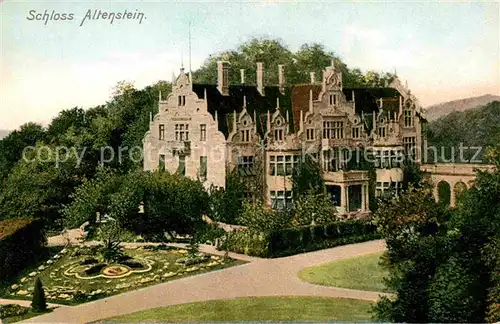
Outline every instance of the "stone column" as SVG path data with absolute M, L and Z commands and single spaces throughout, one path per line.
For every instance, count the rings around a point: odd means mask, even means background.
M 365 200 L 365 205 L 364 203 L 365 211 L 368 211 L 370 208 L 370 189 L 367 184 L 364 186 L 365 190 L 364 194 Z
M 450 181 L 450 207 L 454 208 L 456 204 L 455 188 L 455 184 L 457 183 L 451 183 Z
M 345 209 L 344 210 L 344 212 L 347 212 L 346 205 L 346 186 L 345 184 L 341 184 L 341 191 L 340 195 L 341 203 L 341 208 Z
M 346 197 L 346 212 L 349 212 L 350 211 L 349 206 L 349 188 L 348 190 L 349 186 L 347 184 L 346 187 L 345 193 Z
M 360 209 L 364 211 L 365 205 L 365 186 L 363 183 L 361 186 L 361 204 Z
M 437 182 L 434 186 L 433 192 L 434 194 L 435 201 L 438 202 L 439 200 L 438 187 Z

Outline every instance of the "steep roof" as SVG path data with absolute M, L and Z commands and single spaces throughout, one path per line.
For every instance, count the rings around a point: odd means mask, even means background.
M 317 99 L 322 87 L 321 85 L 303 84 L 285 88 L 284 94 L 281 94 L 278 86 L 267 86 L 263 89 L 266 95 L 262 96 L 254 85 L 230 85 L 228 96 L 223 96 L 214 84 L 193 84 L 193 90 L 199 98 L 204 98 L 205 89 L 208 100 L 208 112 L 214 117 L 217 110 L 219 129 L 227 138 L 232 129 L 232 116 L 234 112 L 240 113 L 243 109 L 244 96 L 246 99 L 246 105 L 247 111 L 253 119 L 255 111 L 258 134 L 262 137 L 266 131 L 266 122 L 268 110 L 272 115 L 276 110 L 278 97 L 281 114 L 285 117 L 288 110 L 289 117 L 293 122 L 290 126 L 290 132 L 298 131 L 300 122 L 300 111 L 307 112 L 309 108 L 309 90 L 313 89 L 313 98 Z M 384 109 L 394 110 L 399 103 L 400 92 L 393 88 L 344 88 L 343 92 L 349 102 L 354 94 L 356 103 L 356 113 L 372 114 L 373 111 L 378 112 L 377 100 L 383 97 Z
M 378 107 L 377 100 L 383 98 L 385 108 L 387 103 L 387 109 L 394 109 L 396 101 L 399 108 L 399 98 L 400 94 L 395 88 L 343 88 L 342 90 L 346 98 L 346 100 L 351 101 L 354 94 L 356 104 L 355 109 L 356 113 L 360 115 L 363 113 L 371 115 L 373 111 L 378 112 L 379 108 Z M 300 119 L 300 111 L 303 111 L 304 114 L 309 110 L 309 93 L 312 88 L 313 92 L 313 99 L 317 100 L 318 96 L 322 89 L 321 85 L 302 84 L 304 85 L 294 85 L 291 90 L 291 98 L 294 120 L 294 126 L 297 131 L 299 129 Z
M 285 116 L 287 109 L 292 119 L 291 108 L 290 93 L 289 89 L 285 89 L 285 93 L 281 94 L 277 86 L 268 86 L 264 87 L 264 97 L 259 92 L 256 86 L 246 85 L 233 85 L 229 86 L 229 95 L 223 96 L 217 88 L 217 85 L 209 84 L 193 84 L 193 90 L 199 98 L 204 98 L 204 93 L 206 89 L 208 104 L 208 112 L 214 116 L 216 111 L 218 116 L 219 130 L 222 131 L 227 138 L 231 130 L 232 122 L 232 114 L 235 112 L 240 113 L 243 109 L 244 95 L 246 98 L 246 108 L 253 120 L 254 114 L 254 110 L 257 117 L 257 131 L 262 137 L 266 130 L 266 118 L 267 112 L 274 113 L 277 105 L 277 98 L 279 98 L 279 102 L 281 113 Z

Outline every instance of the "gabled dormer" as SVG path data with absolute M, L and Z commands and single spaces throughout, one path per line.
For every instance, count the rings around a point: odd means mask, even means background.
M 289 115 L 287 110 L 286 115 L 284 117 L 280 109 L 279 97 L 277 98 L 277 106 L 275 112 L 268 119 L 268 123 L 267 127 L 268 131 L 268 138 L 275 142 L 283 142 L 286 140 L 286 136 L 289 134 L 290 124 Z
M 246 98 L 244 95 L 243 100 L 243 104 L 242 111 L 238 114 L 235 109 L 233 113 L 233 124 L 232 131 L 229 135 L 229 140 L 234 143 L 239 143 L 243 144 L 248 143 L 254 143 L 258 138 L 256 122 L 255 110 L 254 112 L 254 116 L 251 116 L 247 109 L 246 104 Z

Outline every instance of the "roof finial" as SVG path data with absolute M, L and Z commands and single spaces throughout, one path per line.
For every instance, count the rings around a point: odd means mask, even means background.
M 277 109 L 281 108 L 280 107 L 280 102 L 279 97 L 275 98 L 277 99 Z
M 243 98 L 243 108 L 246 108 L 246 95 L 244 95 Z
M 188 47 L 189 53 L 189 75 L 190 83 L 192 83 L 192 78 L 191 61 L 191 21 L 189 21 L 189 36 L 188 34 L 189 42 L 189 49 Z
M 180 69 L 182 73 L 184 71 L 183 58 L 183 49 L 181 49 L 181 69 Z
M 162 94 L 160 89 L 159 91 L 159 102 L 163 101 L 162 100 Z

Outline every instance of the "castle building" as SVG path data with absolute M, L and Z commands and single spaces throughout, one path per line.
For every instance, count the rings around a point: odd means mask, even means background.
M 263 184 L 264 195 L 271 206 L 278 209 L 292 206 L 292 170 L 306 154 L 317 160 L 322 167 L 326 190 L 340 215 L 369 213 L 369 171 L 351 166 L 368 157 L 373 159 L 376 175 L 376 196 L 389 191 L 397 193 L 403 186 L 403 158 L 411 158 L 419 164 L 423 142 L 422 129 L 426 122 L 417 100 L 397 78 L 386 88 L 343 88 L 342 73 L 336 70 L 333 63 L 324 69 L 321 83 L 317 82 L 312 72 L 310 84 L 286 85 L 284 66 L 278 65 L 279 85 L 264 85 L 264 64 L 258 61 L 256 69 L 257 80 L 255 85 L 245 84 L 245 71 L 241 69 L 241 85 L 229 84 L 229 62 L 219 61 L 218 66 L 218 80 L 216 85 L 193 83 L 190 76 L 181 69 L 179 76 L 173 80 L 172 91 L 166 99 L 159 97 L 159 112 L 150 122 L 150 127 L 144 138 L 144 169 L 177 172 L 201 181 L 207 190 L 212 186 L 225 187 L 227 173 L 236 168 L 244 176 L 261 180 Z

